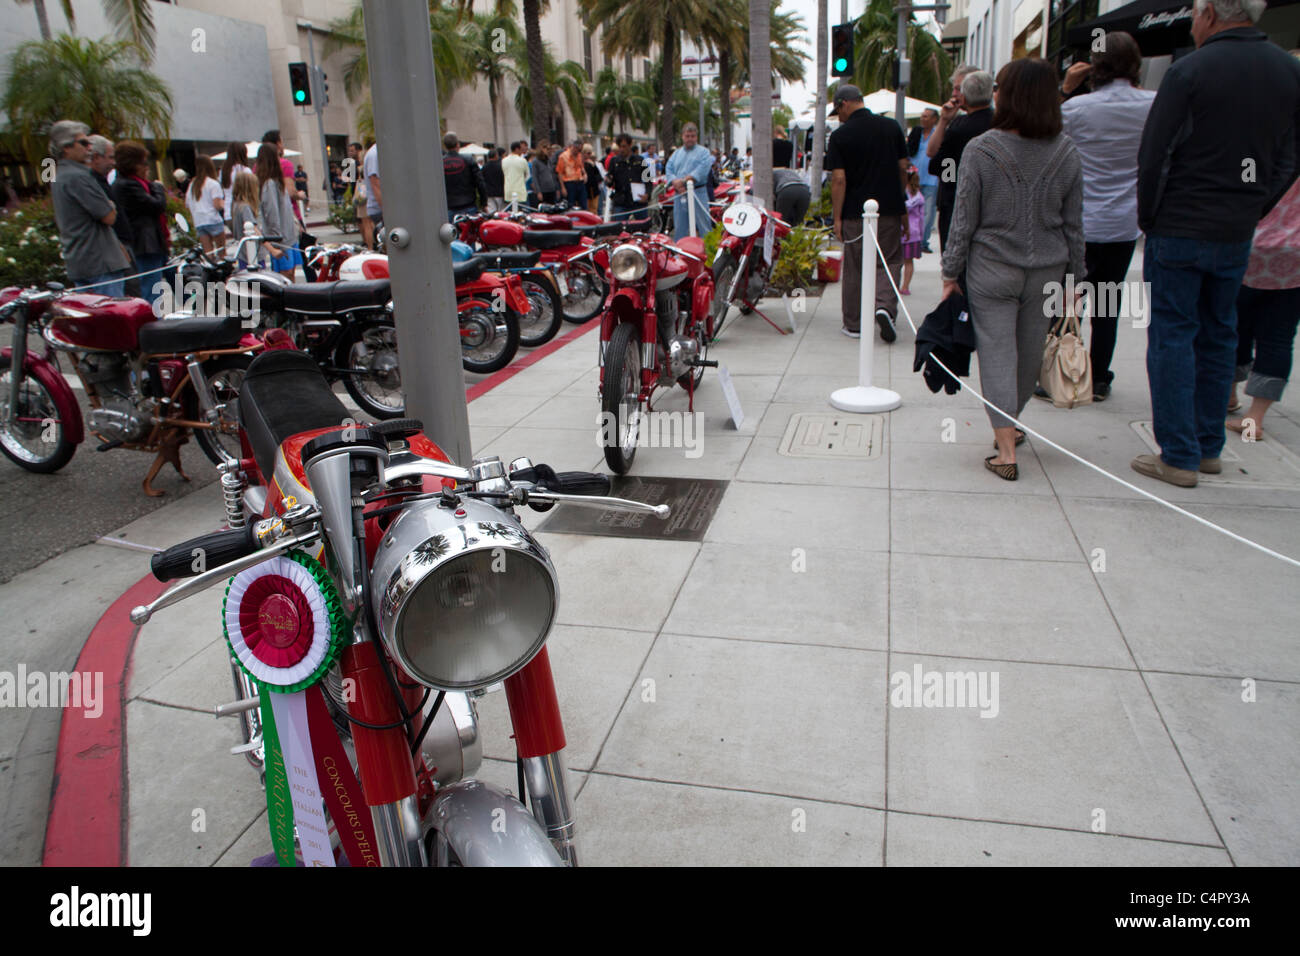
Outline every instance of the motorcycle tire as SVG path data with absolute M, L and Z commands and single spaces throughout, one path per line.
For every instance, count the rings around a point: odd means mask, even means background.
M 239 396 L 247 369 L 252 360 L 248 355 L 222 356 L 205 363 L 203 371 L 208 383 L 210 401 L 220 414 L 217 429 L 195 429 L 194 434 L 198 444 L 210 461 L 217 465 L 229 460 L 238 460 L 242 453 L 240 437 Z M 197 419 L 202 416 L 202 408 L 192 388 L 188 390 L 188 401 L 194 404 L 193 413 Z
M 554 338 L 563 324 L 563 303 L 557 287 L 549 278 L 541 279 L 521 275 L 521 284 L 525 295 L 529 298 L 531 306 L 529 313 L 520 318 L 520 346 L 528 348 L 534 348 L 544 344 Z
M 563 296 L 563 319 L 573 323 L 583 322 L 601 313 L 608 291 L 608 286 L 598 267 L 587 261 L 569 262 L 566 271 L 566 282 L 570 289 L 569 293 Z M 575 278 L 589 287 L 585 294 L 575 293 L 572 289 Z
M 726 297 L 735 275 L 737 263 L 728 250 L 720 250 L 716 255 L 712 271 L 714 280 L 714 295 L 710 309 L 710 318 L 709 341 L 716 341 L 731 307 Z
M 641 375 L 641 344 L 637 329 L 630 323 L 622 323 L 615 328 L 607 346 L 602 391 L 602 439 L 606 464 L 615 474 L 622 475 L 629 470 L 635 456 L 641 408 L 640 403 Z M 614 435 L 612 444 L 610 429 L 612 423 Z
M 477 305 L 458 312 L 462 349 L 462 365 L 466 371 L 483 374 L 498 371 L 510 363 L 516 355 L 519 344 L 519 318 L 512 310 L 496 311 Z
M 24 377 L 17 414 L 27 420 L 8 426 L 4 424 L 11 393 L 10 375 L 11 356 L 0 356 L 0 450 L 16 464 L 30 472 L 46 474 L 57 471 L 70 461 L 76 448 L 62 424 L 64 419 L 81 413 L 78 408 L 60 408 L 54 397 L 37 378 L 29 375 Z
M 399 418 L 405 415 L 405 404 L 398 361 L 395 327 L 390 318 L 376 322 L 351 322 L 338 345 L 335 357 L 335 368 L 350 370 L 341 376 L 345 389 L 363 412 L 379 420 Z

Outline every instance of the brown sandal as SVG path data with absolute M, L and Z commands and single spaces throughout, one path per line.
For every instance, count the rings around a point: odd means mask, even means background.
M 1026 434 L 1017 428 L 1016 433 L 1016 438 L 1014 443 L 1016 447 L 1022 446 L 1026 439 Z M 996 450 L 997 447 L 996 440 L 993 446 Z
M 1017 480 L 1018 476 L 1018 468 L 1016 463 L 1008 463 L 996 464 L 992 461 L 996 455 L 984 458 L 984 463 L 986 468 L 1004 480 L 1013 481 Z

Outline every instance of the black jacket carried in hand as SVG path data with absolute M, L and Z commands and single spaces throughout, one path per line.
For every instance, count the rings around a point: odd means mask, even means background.
M 913 371 L 922 371 L 927 386 L 934 394 L 943 389 L 949 394 L 957 394 L 961 385 L 935 362 L 936 358 L 955 375 L 967 377 L 970 371 L 970 356 L 975 350 L 975 337 L 965 297 L 959 293 L 955 293 L 940 303 L 936 309 L 927 315 L 917 333 Z
M 504 176 L 500 160 L 496 158 L 486 161 L 481 171 L 486 192 L 489 198 L 504 198 Z
M 119 219 L 125 218 L 129 222 L 132 235 L 132 251 L 137 255 L 157 255 L 167 253 L 167 238 L 163 236 L 160 218 L 165 214 L 167 199 L 165 188 L 158 182 L 149 182 L 147 191 L 134 177 L 119 175 L 113 185 L 115 198 L 119 209 Z
M 472 206 L 482 207 L 486 206 L 487 195 L 482 173 L 473 161 L 458 153 L 444 153 L 443 164 L 448 210 L 461 209 Z
M 1297 176 L 1297 126 L 1300 122 L 1300 64 L 1257 29 L 1241 26 L 1210 36 L 1197 51 L 1175 62 L 1164 75 L 1146 121 L 1140 145 L 1137 189 L 1139 227 L 1148 234 L 1225 242 L 1250 241 L 1259 220 L 1280 200 Z

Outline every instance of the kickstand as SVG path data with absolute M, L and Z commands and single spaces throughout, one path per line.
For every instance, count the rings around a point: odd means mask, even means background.
M 179 447 L 189 441 L 185 431 L 170 428 L 162 437 L 157 455 L 150 467 L 143 482 L 143 490 L 149 497 L 158 497 L 164 495 L 166 491 L 154 489 L 150 483 L 157 476 L 165 464 L 172 464 L 184 482 L 192 480 L 184 473 L 179 454 Z
M 761 310 L 755 305 L 748 303 L 753 312 L 757 314 L 782 335 L 789 335 L 790 331 L 778 325 L 772 320 Z

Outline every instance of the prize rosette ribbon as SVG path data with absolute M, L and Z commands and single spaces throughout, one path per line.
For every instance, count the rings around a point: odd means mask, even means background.
M 303 860 L 306 866 L 335 866 L 312 743 L 327 752 L 326 760 L 342 749 L 336 733 L 330 740 L 312 732 L 308 706 L 323 705 L 317 685 L 344 648 L 348 629 L 337 591 L 322 567 L 304 553 L 292 552 L 237 573 L 229 582 L 223 610 L 226 640 L 240 667 L 254 680 L 260 691 L 269 822 L 277 858 L 281 866 L 295 866 L 294 827 L 296 823 Z M 345 758 L 343 762 L 352 781 L 356 780 Z

